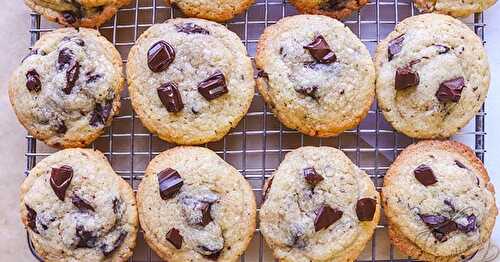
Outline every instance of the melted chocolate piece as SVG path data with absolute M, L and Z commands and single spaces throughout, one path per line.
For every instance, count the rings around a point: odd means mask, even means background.
M 107 121 L 111 113 L 112 107 L 112 101 L 107 101 L 105 105 L 99 104 L 99 103 L 95 105 L 94 111 L 93 111 L 90 119 L 89 122 L 91 126 L 96 127 L 100 125 L 104 125 Z
M 180 190 L 183 185 L 183 180 L 177 171 L 173 169 L 169 168 L 166 169 L 157 174 L 159 186 L 160 195 L 163 200 L 166 200 L 171 198 Z
M 408 88 L 413 86 L 417 86 L 419 83 L 419 76 L 418 72 L 412 70 L 410 66 L 406 66 L 408 67 L 399 68 L 397 69 L 395 79 L 395 86 L 396 90 L 400 90 Z
M 210 254 L 201 254 L 205 257 L 211 260 L 217 260 L 220 255 L 222 251 L 222 249 L 218 250 L 219 249 L 215 250 L 208 248 L 210 247 L 203 246 L 199 246 L 200 249 L 202 249 L 202 251 Z
M 445 199 L 444 202 L 444 204 L 451 208 L 453 212 L 457 211 L 455 209 L 455 207 L 451 201 L 447 199 Z
M 184 105 L 179 91 L 178 88 L 175 83 L 171 82 L 169 82 L 158 87 L 157 92 L 160 99 L 162 103 L 166 108 L 168 112 L 179 112 L 183 109 Z
M 58 198 L 62 201 L 64 201 L 65 195 L 65 193 L 70 184 L 73 177 L 73 171 L 72 167 L 67 165 L 64 165 L 58 168 L 52 168 L 50 180 L 50 184 L 54 192 Z
M 299 93 L 303 95 L 308 96 L 314 99 L 315 97 L 316 99 L 316 93 L 318 89 L 318 86 L 314 86 L 304 87 L 300 86 L 302 87 L 296 87 L 294 90 Z
M 37 212 L 33 209 L 27 205 L 25 203 L 25 206 L 28 212 L 27 217 L 27 226 L 34 232 L 38 234 L 39 234 L 39 232 L 36 226 L 36 224 Z
M 185 24 L 177 25 L 176 24 L 177 32 L 180 32 L 188 34 L 202 34 L 209 35 L 210 33 L 209 31 L 193 23 L 183 23 Z
M 26 86 L 29 91 L 38 93 L 41 89 L 41 84 L 40 77 L 38 73 L 35 69 L 30 69 L 26 74 Z
M 413 171 L 415 177 L 422 185 L 427 186 L 434 184 L 438 181 L 437 180 L 432 170 L 429 166 L 423 164 L 419 166 Z
M 441 102 L 458 102 L 460 99 L 464 86 L 464 79 L 463 77 L 459 77 L 454 79 L 448 80 L 440 84 L 439 88 L 436 94 L 437 99 Z
M 388 51 L 388 61 L 391 61 L 394 57 L 397 54 L 401 52 L 404 39 L 404 34 L 394 39 L 389 42 Z
M 373 219 L 376 208 L 376 200 L 371 198 L 362 198 L 357 201 L 356 208 L 356 213 L 359 220 L 360 221 L 372 221 Z
M 444 54 L 449 52 L 450 50 L 450 48 L 449 47 L 444 45 L 437 44 L 433 46 L 436 46 L 438 54 Z
M 180 233 L 176 228 L 172 228 L 166 235 L 166 239 L 177 249 L 180 249 L 182 245 L 183 239 L 182 235 Z
M 80 211 L 84 211 L 89 210 L 95 212 L 94 208 L 85 200 L 75 195 L 74 194 L 71 199 L 74 206 L 78 208 Z
M 198 84 L 198 90 L 201 95 L 206 99 L 208 100 L 212 100 L 217 98 L 227 93 L 228 93 L 227 85 L 226 84 L 225 77 L 221 71 L 217 70 L 216 72 L 209 77 Z
M 77 248 L 92 248 L 96 246 L 97 238 L 97 237 L 94 232 L 85 230 L 85 229 L 83 225 L 77 225 L 76 230 L 76 235 L 79 239 L 76 245 Z
M 329 0 L 320 5 L 320 9 L 328 11 L 337 11 L 341 10 L 345 8 L 348 2 L 347 0 Z
M 310 54 L 314 59 L 320 63 L 327 64 L 328 64 L 336 62 L 336 56 L 330 48 L 330 47 L 322 35 L 317 35 L 313 42 L 303 47 L 308 50 Z
M 173 47 L 168 43 L 162 40 L 155 43 L 148 51 L 148 66 L 150 70 L 157 73 L 166 70 L 169 66 L 175 59 L 175 51 Z
M 477 219 L 475 215 L 473 214 L 472 214 L 467 217 L 467 225 L 457 224 L 459 230 L 464 233 L 468 233 L 476 230 L 477 226 Z
M 57 123 L 54 128 L 55 128 L 55 131 L 59 134 L 65 134 L 67 131 L 67 126 L 66 126 L 64 121 L 59 119 Z
M 458 228 L 456 223 L 448 218 L 444 216 L 439 215 L 435 215 L 419 214 L 419 216 L 422 220 L 431 230 L 431 232 L 436 239 L 441 242 L 445 242 L 448 239 L 447 234 L 457 230 Z
M 100 248 L 104 255 L 104 256 L 108 256 L 114 252 L 124 241 L 128 233 L 123 231 L 124 232 L 121 232 L 119 236 L 114 242 L 111 246 L 110 246 L 106 244 L 102 245 Z
M 260 69 L 258 69 L 257 77 L 260 78 L 265 78 L 269 79 L 269 75 L 264 71 Z
M 85 76 L 86 76 L 87 80 L 86 79 L 86 84 L 89 84 L 97 82 L 98 80 L 102 78 L 102 75 L 98 74 L 93 74 L 93 72 L 87 72 Z
M 80 64 L 77 62 L 76 62 L 70 66 L 66 72 L 66 86 L 67 87 L 63 88 L 63 92 L 68 95 L 70 94 L 75 84 L 79 77 L 80 68 Z
M 305 179 L 308 184 L 314 187 L 315 186 L 320 182 L 324 180 L 324 179 L 321 175 L 317 174 L 316 170 L 315 169 L 311 167 L 312 168 L 307 168 L 303 169 L 303 175 Z
M 316 232 L 328 227 L 337 221 L 342 217 L 343 213 L 342 211 L 336 208 L 334 209 L 327 205 L 324 205 L 317 210 L 316 211 L 316 217 L 314 222 L 315 230 Z
M 223 250 L 220 250 L 212 254 L 208 255 L 204 255 L 204 257 L 206 257 L 208 259 L 216 261 L 219 257 L 222 251 Z
M 121 203 L 119 199 L 115 198 L 115 200 L 114 198 L 112 202 L 113 208 L 112 206 L 114 214 L 118 214 L 120 210 Z
M 457 166 L 464 169 L 468 169 L 467 168 L 464 164 L 457 160 L 454 161 Z
M 201 212 L 202 210 L 202 220 L 200 224 L 200 225 L 204 227 L 205 226 L 209 224 L 212 220 L 211 213 L 210 215 L 211 209 L 211 204 L 207 203 L 202 203 Z
M 64 21 L 69 24 L 74 24 L 78 21 L 78 17 L 77 14 L 71 11 L 66 11 L 62 13 Z
M 69 68 L 73 66 L 76 63 L 73 51 L 68 48 L 65 48 L 61 49 L 58 55 L 57 68 L 58 71 L 61 71 L 65 68 Z

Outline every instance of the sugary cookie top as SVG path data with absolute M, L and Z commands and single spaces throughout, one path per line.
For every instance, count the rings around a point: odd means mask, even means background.
M 219 139 L 238 123 L 248 109 L 254 93 L 253 69 L 245 49 L 237 35 L 216 23 L 198 19 L 170 19 L 166 23 L 154 25 L 142 34 L 130 52 L 127 70 L 130 94 L 134 108 L 145 125 L 153 132 L 168 141 L 183 144 L 198 144 Z
M 35 137 L 55 146 L 83 146 L 95 138 L 118 110 L 121 89 L 123 85 L 122 64 L 119 54 L 109 42 L 96 31 L 83 28 L 79 30 L 71 29 L 59 29 L 44 35 L 34 46 L 32 51 L 15 71 L 10 82 L 10 97 L 15 111 L 20 121 Z
M 378 193 L 370 179 L 365 173 L 354 165 L 341 151 L 327 147 L 302 147 L 287 154 L 285 158 L 269 182 L 265 193 L 265 200 L 260 211 L 260 227 L 267 242 L 274 251 L 275 257 L 287 261 L 321 261 L 325 260 L 340 261 L 355 259 L 371 236 L 379 218 L 380 206 Z
M 164 259 L 170 261 L 186 261 L 190 260 L 207 261 L 219 259 L 218 261 L 233 261 L 244 252 L 253 235 L 255 228 L 255 201 L 253 193 L 247 181 L 232 167 L 210 150 L 196 147 L 178 147 L 164 152 L 151 161 L 137 193 L 141 224 L 145 231 L 146 239 L 152 248 Z
M 386 213 L 394 227 L 423 251 L 432 255 L 444 257 L 470 253 L 476 251 L 482 243 L 488 240 L 495 221 L 497 210 L 495 205 L 494 192 L 485 169 L 472 152 L 463 145 L 455 142 L 449 142 L 429 141 L 410 146 L 401 154 L 388 171 L 384 181 L 383 193 Z
M 460 21 L 448 16 L 433 14 L 426 14 L 412 17 L 406 19 L 396 26 L 395 30 L 378 46 L 375 60 L 378 72 L 377 85 L 377 94 L 379 106 L 387 120 L 398 130 L 409 136 L 421 138 L 448 137 L 454 134 L 468 122 L 480 108 L 485 99 L 489 86 L 490 73 L 486 54 L 481 41 L 467 26 Z
M 256 59 L 257 68 L 261 71 L 257 82 L 260 92 L 278 117 L 286 126 L 296 129 L 306 134 L 316 136 L 329 136 L 338 134 L 347 129 L 354 127 L 364 118 L 373 100 L 375 79 L 374 68 L 369 52 L 360 40 L 342 23 L 332 18 L 316 15 L 299 15 L 285 18 L 267 28 L 259 41 Z
M 21 188 L 21 206 L 23 221 L 27 228 L 37 251 L 43 258 L 53 261 L 70 261 L 74 260 L 91 261 L 119 261 L 120 257 L 125 258 L 130 255 L 135 244 L 135 239 L 137 228 L 137 213 L 133 196 L 132 190 L 128 184 L 115 174 L 104 155 L 96 151 L 85 149 L 67 149 L 56 153 L 44 159 L 33 168 Z

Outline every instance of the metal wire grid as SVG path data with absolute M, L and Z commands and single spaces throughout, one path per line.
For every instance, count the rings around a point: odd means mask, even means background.
M 235 129 L 221 141 L 206 145 L 239 170 L 251 184 L 259 204 L 264 181 L 276 168 L 286 153 L 300 146 L 309 145 L 317 146 L 324 145 L 332 146 L 343 150 L 358 166 L 369 174 L 379 191 L 384 175 L 395 156 L 414 140 L 395 132 L 385 121 L 375 103 L 364 121 L 355 129 L 347 131 L 335 138 L 322 139 L 309 137 L 282 126 L 268 110 L 260 96 L 256 94 L 249 112 Z M 122 109 L 120 115 L 115 117 L 113 125 L 91 146 L 105 153 L 116 172 L 129 182 L 135 190 L 142 177 L 147 163 L 159 153 L 174 146 L 162 141 L 156 136 L 149 133 L 142 125 L 131 108 L 129 96 L 124 94 L 122 100 Z M 126 62 L 128 51 L 142 32 L 154 24 L 162 22 L 167 19 L 182 16 L 179 11 L 164 5 L 163 0 L 132 0 L 129 5 L 119 10 L 114 18 L 99 29 L 117 48 Z M 410 0 L 375 0 L 343 22 L 364 42 L 373 54 L 377 43 L 389 33 L 400 20 L 418 13 Z M 284 0 L 258 0 L 246 13 L 226 24 L 228 28 L 238 34 L 247 48 L 249 55 L 254 56 L 257 41 L 264 28 L 285 16 L 296 14 L 296 10 Z M 368 244 L 359 261 L 413 261 L 395 250 L 388 240 L 385 222 L 383 218 L 376 230 L 372 242 Z M 484 118 L 485 118 L 484 105 L 470 125 L 455 138 L 471 145 L 480 159 L 484 161 L 485 145 Z M 54 151 L 27 135 L 26 176 L 36 163 Z M 253 241 L 241 261 L 273 261 L 272 257 L 258 229 Z M 53 30 L 53 24 L 47 22 L 34 12 L 31 16 L 31 46 L 39 39 L 41 34 Z M 140 232 L 138 239 L 138 247 L 130 261 L 161 261 L 145 244 Z M 484 27 L 483 14 L 475 14 L 472 21 L 466 23 L 484 40 Z M 41 261 L 36 253 L 28 236 L 29 247 L 34 256 Z

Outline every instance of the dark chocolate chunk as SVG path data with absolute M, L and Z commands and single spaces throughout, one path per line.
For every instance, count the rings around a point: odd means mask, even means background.
M 439 225 L 447 221 L 448 219 L 447 217 L 439 215 L 435 215 L 419 214 L 419 216 L 425 224 L 433 226 Z
M 166 200 L 173 197 L 180 189 L 183 185 L 183 180 L 177 171 L 173 169 L 169 168 L 166 169 L 157 174 L 159 186 L 160 195 L 163 200 Z
M 66 72 L 66 85 L 64 89 L 63 87 L 63 92 L 68 95 L 70 94 L 75 84 L 79 77 L 80 68 L 80 64 L 77 62 L 75 62 Z
M 439 88 L 436 94 L 437 99 L 441 102 L 458 102 L 460 99 L 464 86 L 464 79 L 463 77 L 459 77 L 457 78 L 445 81 L 444 82 L 440 84 Z
M 167 82 L 169 83 L 164 84 L 157 88 L 157 92 L 160 99 L 162 103 L 166 108 L 168 112 L 179 112 L 183 109 L 184 105 L 179 91 L 178 88 L 175 83 L 171 82 Z
M 28 212 L 27 217 L 27 226 L 34 232 L 38 234 L 39 234 L 39 232 L 36 226 L 36 224 L 37 212 L 33 209 L 27 205 L 25 203 L 25 206 Z
M 441 242 L 444 242 L 448 239 L 447 234 L 456 231 L 458 228 L 456 223 L 448 218 L 444 216 L 439 215 L 435 215 L 419 214 L 419 216 L 431 231 L 431 232 L 436 239 Z
M 85 47 L 85 43 L 84 40 L 83 40 L 79 38 L 73 38 L 72 41 L 74 42 L 78 45 L 83 47 L 84 45 Z
M 71 199 L 74 206 L 76 206 L 79 210 L 83 211 L 88 210 L 95 212 L 94 208 L 85 200 L 75 195 L 73 195 Z
M 264 70 L 258 69 L 257 77 L 260 78 L 265 78 L 269 79 L 269 76 Z
M 121 203 L 119 199 L 115 198 L 115 200 L 114 198 L 112 202 L 113 208 L 112 206 L 114 214 L 118 214 L 120 210 Z
M 464 169 L 468 169 L 467 168 L 464 164 L 457 160 L 454 161 L 457 166 Z
M 438 44 L 437 44 L 433 46 L 436 46 L 438 54 L 444 54 L 449 52 L 450 50 L 451 49 L 447 46 L 442 45 Z
M 64 201 L 65 195 L 65 193 L 70 184 L 73 177 L 73 171 L 72 167 L 67 165 L 64 165 L 58 168 L 52 168 L 50 180 L 50 184 L 54 192 L 58 198 L 62 201 Z
M 201 209 L 202 215 L 202 219 L 200 224 L 201 226 L 205 226 L 209 224 L 212 220 L 211 213 L 210 215 L 211 209 L 211 204 L 207 203 L 202 203 Z
M 216 261 L 219 257 L 222 251 L 223 250 L 218 250 L 220 251 L 217 251 L 209 255 L 204 255 L 204 257 L 206 257 L 208 259 Z
M 324 178 L 316 172 L 316 171 L 312 166 L 311 168 L 307 168 L 303 169 L 303 175 L 307 183 L 311 185 L 311 186 L 315 186 L 320 182 L 324 180 Z
M 394 39 L 389 42 L 388 51 L 388 61 L 391 61 L 394 57 L 397 54 L 401 52 L 404 39 L 404 34 Z
M 65 134 L 67 131 L 67 126 L 66 126 L 64 121 L 59 119 L 57 122 L 57 123 L 54 127 L 56 132 L 59 134 Z
M 74 24 L 78 21 L 77 14 L 71 11 L 66 11 L 62 13 L 64 21 L 69 24 Z
M 413 86 L 417 86 L 419 83 L 419 76 L 418 72 L 414 71 L 413 71 L 411 67 L 407 66 L 408 67 L 399 68 L 397 69 L 395 79 L 395 86 L 396 90 L 400 90 L 408 88 Z
M 62 48 L 64 49 L 61 49 L 58 55 L 57 68 L 58 71 L 62 71 L 65 68 L 69 68 L 73 66 L 76 63 L 73 51 L 71 49 L 67 48 Z
M 86 79 L 86 84 L 88 84 L 93 83 L 102 78 L 102 75 L 100 74 L 93 74 L 93 72 L 87 72 L 85 76 L 86 76 L 87 80 Z
M 468 233 L 476 230 L 477 226 L 477 219 L 475 215 L 473 214 L 472 214 L 467 217 L 467 225 L 457 224 L 459 230 L 464 233 Z
M 209 31 L 193 23 L 183 23 L 185 24 L 177 25 L 176 24 L 177 32 L 180 32 L 188 34 L 203 34 L 208 35 L 210 34 Z
M 457 211 L 455 209 L 455 207 L 451 201 L 447 199 L 445 199 L 444 202 L 444 204 L 451 208 L 453 212 Z
M 168 43 L 162 40 L 155 43 L 148 51 L 148 66 L 152 72 L 161 72 L 167 69 L 172 62 L 174 61 L 175 57 L 175 51 L 173 47 Z
M 300 86 L 295 88 L 295 91 L 303 95 L 308 96 L 314 98 L 316 97 L 316 93 L 318 89 L 318 86 L 310 86 L 306 87 Z
M 376 208 L 376 200 L 371 198 L 362 198 L 357 201 L 356 208 L 356 212 L 357 216 L 360 221 L 372 221 L 373 219 Z
M 322 35 L 317 35 L 313 42 L 303 47 L 308 50 L 310 54 L 314 59 L 320 63 L 327 64 L 336 62 L 336 56 L 330 48 L 330 47 Z
M 96 234 L 94 232 L 86 230 L 83 225 L 77 225 L 76 228 L 76 236 L 78 237 L 78 241 L 76 245 L 77 248 L 92 248 L 96 246 L 97 238 Z
M 180 233 L 176 228 L 172 228 L 166 235 L 166 239 L 177 249 L 180 249 L 182 245 L 183 239 L 182 235 Z
M 425 186 L 428 186 L 433 184 L 437 182 L 437 180 L 432 170 L 429 166 L 423 164 L 419 166 L 414 170 L 414 175 L 417 180 L 422 184 Z
M 41 84 L 40 77 L 36 70 L 34 69 L 30 69 L 26 74 L 26 85 L 27 89 L 31 92 L 39 92 L 41 89 Z
M 208 100 L 212 100 L 217 98 L 227 93 L 228 93 L 228 91 L 224 75 L 221 71 L 217 70 L 216 72 L 209 77 L 198 84 L 198 90 L 201 95 L 206 99 Z
M 344 9 L 349 1 L 345 0 L 329 0 L 320 5 L 320 9 L 328 11 L 338 11 Z
M 220 255 L 222 251 L 222 249 L 212 249 L 208 247 L 204 246 L 199 246 L 202 252 L 201 254 L 205 257 L 211 260 L 217 260 Z
M 316 217 L 314 222 L 315 230 L 315 231 L 319 231 L 330 226 L 332 224 L 339 220 L 342 217 L 343 213 L 342 211 L 336 208 L 334 209 L 327 205 L 324 205 L 317 210 L 316 211 Z
M 90 125 L 94 127 L 105 124 L 110 116 L 113 105 L 112 106 L 112 101 L 107 101 L 105 105 L 103 106 L 104 105 L 98 103 L 96 104 L 93 112 L 89 121 Z
M 118 237 L 113 243 L 111 246 L 106 244 L 103 244 L 100 248 L 104 255 L 105 256 L 107 256 L 114 252 L 124 241 L 128 233 L 123 231 L 122 231 Z

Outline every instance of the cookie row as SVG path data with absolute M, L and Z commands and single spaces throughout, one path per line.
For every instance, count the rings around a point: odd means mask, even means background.
M 380 196 L 368 175 L 352 163 L 342 151 L 329 147 L 303 147 L 289 152 L 278 168 L 267 181 L 262 192 L 263 202 L 259 211 L 260 231 L 278 261 L 354 261 L 371 238 L 380 219 L 382 204 L 389 226 L 388 233 L 393 244 L 410 257 L 427 261 L 462 261 L 472 257 L 485 245 L 491 234 L 497 213 L 493 186 L 482 163 L 466 145 L 450 141 L 424 141 L 410 146 L 401 153 L 388 170 Z M 151 161 L 140 184 L 135 198 L 129 184 L 115 174 L 102 153 L 88 149 L 65 149 L 44 159 L 33 168 L 21 188 L 21 207 L 22 221 L 28 230 L 37 253 L 47 261 L 125 261 L 133 254 L 139 219 L 147 244 L 165 261 L 236 261 L 249 245 L 256 227 L 256 201 L 250 185 L 238 171 L 208 149 L 199 147 L 176 147 L 160 154 Z
M 259 40 L 255 61 L 259 73 L 254 81 L 252 62 L 238 36 L 217 23 L 199 19 L 171 19 L 162 24 L 154 25 L 143 33 L 129 52 L 127 67 L 128 90 L 133 107 L 143 124 L 152 132 L 168 142 L 187 145 L 200 144 L 219 140 L 238 124 L 248 110 L 253 98 L 255 85 L 275 115 L 286 126 L 311 136 L 326 137 L 337 135 L 348 129 L 356 127 L 368 113 L 376 92 L 379 108 L 395 129 L 413 138 L 447 138 L 458 132 L 479 111 L 488 91 L 490 76 L 486 54 L 480 39 L 462 22 L 446 15 L 426 14 L 405 19 L 378 46 L 374 64 L 366 47 L 343 23 L 328 17 L 316 15 L 299 15 L 285 18 L 267 28 Z M 95 140 L 118 112 L 124 81 L 120 56 L 110 43 L 95 30 L 66 28 L 47 33 L 35 44 L 30 54 L 15 71 L 9 83 L 10 99 L 19 120 L 34 137 L 56 147 L 83 147 Z
M 130 4 L 130 0 L 24 0 L 27 6 L 39 13 L 43 15 L 50 20 L 68 26 L 81 27 L 98 27 L 112 17 L 120 7 Z M 226 21 L 231 19 L 245 11 L 253 4 L 254 0 L 165 0 L 166 4 L 177 7 L 187 16 L 212 20 L 220 22 Z M 369 0 L 322 0 L 318 1 L 306 0 L 293 0 L 289 1 L 302 13 L 324 15 L 339 19 L 347 17 L 367 4 Z M 497 0 L 480 0 L 472 1 L 444 0 L 414 0 L 415 5 L 422 11 L 427 12 L 433 12 L 451 15 L 457 17 L 463 17 L 468 16 L 474 13 L 482 12 L 494 4 Z

